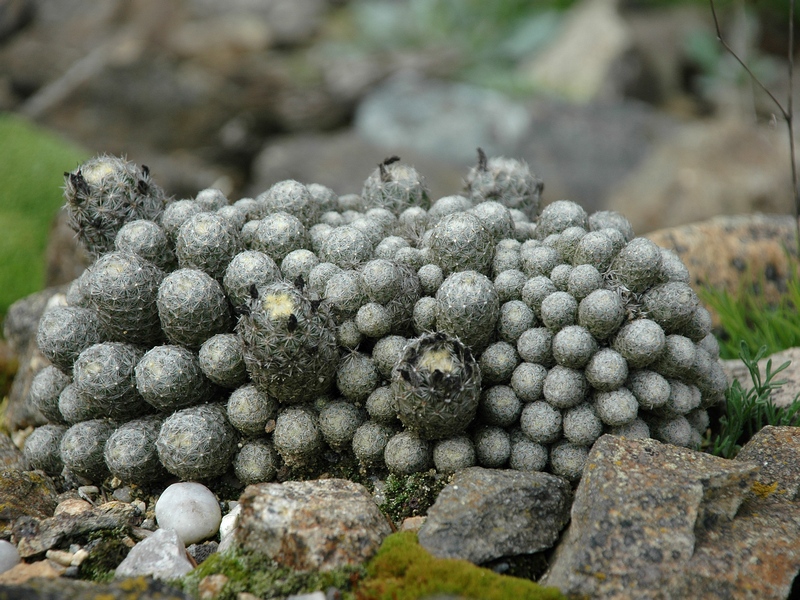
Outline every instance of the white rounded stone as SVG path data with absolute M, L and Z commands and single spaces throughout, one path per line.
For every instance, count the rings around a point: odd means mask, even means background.
M 0 540 L 0 573 L 8 571 L 20 562 L 20 556 L 15 545 L 5 540 Z
M 214 535 L 218 532 L 222 516 L 218 501 L 213 493 L 202 484 L 193 482 L 183 482 L 173 484 L 166 488 L 157 502 L 155 507 L 156 519 L 160 528 L 175 530 L 186 546 L 200 542 Z

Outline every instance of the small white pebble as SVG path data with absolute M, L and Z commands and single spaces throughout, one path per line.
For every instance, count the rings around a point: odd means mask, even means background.
M 205 486 L 199 483 L 191 482 L 181 482 L 169 486 L 162 494 L 157 502 L 155 507 L 156 519 L 160 528 L 175 530 L 185 545 L 200 542 L 216 534 L 219 528 L 221 520 L 221 512 L 218 501 L 212 492 Z
M 75 555 L 70 552 L 61 550 L 51 549 L 46 551 L 46 558 L 62 566 L 67 567 L 71 565 Z
M 224 517 L 222 517 L 219 529 L 220 539 L 227 537 L 228 535 L 232 535 L 236 528 L 241 512 L 241 506 L 236 502 L 236 506 L 231 509 Z
M 84 560 L 89 557 L 89 552 L 83 548 L 77 550 L 73 555 L 72 560 L 69 566 L 77 567 L 81 565 Z

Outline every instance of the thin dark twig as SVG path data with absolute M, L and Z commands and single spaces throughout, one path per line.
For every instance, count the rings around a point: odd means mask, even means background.
M 768 96 L 776 106 L 780 112 L 787 125 L 789 138 L 793 197 L 795 214 L 796 234 L 798 256 L 800 256 L 800 188 L 798 188 L 798 177 L 795 152 L 794 135 L 793 104 L 793 90 L 794 16 L 795 0 L 790 0 L 789 6 L 788 81 L 789 87 L 787 108 L 785 108 L 772 92 L 767 88 L 729 45 L 722 34 L 715 7 L 714 0 L 709 0 L 717 36 L 720 43 L 728 52 L 742 67 L 750 77 Z

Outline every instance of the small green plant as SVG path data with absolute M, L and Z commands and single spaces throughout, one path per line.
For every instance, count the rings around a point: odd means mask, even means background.
M 786 361 L 773 370 L 771 358 L 767 363 L 763 380 L 757 363 L 766 355 L 766 346 L 762 346 L 753 357 L 746 342 L 742 340 L 740 344 L 740 357 L 747 368 L 754 386 L 746 390 L 736 379 L 726 393 L 726 413 L 719 418 L 719 431 L 710 433 L 703 443 L 709 453 L 726 458 L 733 458 L 747 441 L 756 433 L 766 425 L 781 426 L 796 426 L 800 421 L 800 392 L 796 395 L 794 400 L 789 406 L 783 407 L 776 406 L 771 394 L 785 384 L 786 380 L 776 380 L 775 377 L 789 366 L 790 361 Z

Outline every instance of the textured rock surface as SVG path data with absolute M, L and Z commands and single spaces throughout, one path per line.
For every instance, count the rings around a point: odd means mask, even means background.
M 377 550 L 383 538 L 391 532 L 390 525 L 364 486 L 336 478 L 301 482 L 290 481 L 283 484 L 260 484 L 248 486 L 240 499 L 242 511 L 236 534 L 236 542 L 245 549 L 265 555 L 282 565 L 298 570 L 330 570 L 341 566 L 359 564 L 370 558 Z
M 3 469 L 0 473 L 0 534 L 8 534 L 17 518 L 26 516 L 38 519 L 45 519 L 52 516 L 56 506 L 57 491 L 51 479 L 39 471 L 21 471 L 14 469 Z
M 0 435 L 0 468 L 4 469 L 27 470 L 27 462 L 22 453 L 14 444 L 10 437 L 6 435 Z
M 569 484 L 562 478 L 546 473 L 488 469 L 473 467 L 458 472 L 453 480 L 438 496 L 418 534 L 420 544 L 433 555 L 444 558 L 459 558 L 479 563 L 502 557 L 533 553 L 548 549 L 555 544 L 561 530 L 569 519 L 569 509 L 572 496 Z
M 787 214 L 764 214 L 720 215 L 704 221 L 653 231 L 645 236 L 662 247 L 675 250 L 689 271 L 691 284 L 697 289 L 707 286 L 725 289 L 734 294 L 741 288 L 762 296 L 765 303 L 773 303 L 785 292 L 790 270 L 790 255 L 796 255 L 796 225 L 787 208 Z
M 180 578 L 194 568 L 187 556 L 185 546 L 176 531 L 169 529 L 159 529 L 133 547 L 123 561 L 119 565 L 114 576 L 118 579 L 144 576 L 164 580 L 174 580 Z
M 19 517 L 14 523 L 12 530 L 12 541 L 16 543 L 21 557 L 26 558 L 42 554 L 70 537 L 84 535 L 94 531 L 129 527 L 138 512 L 135 506 L 116 501 L 111 501 L 91 510 L 75 514 L 63 513 L 41 520 L 28 516 Z
M 559 587 L 562 591 L 597 598 L 668 598 L 691 597 L 716 598 L 786 598 L 800 566 L 798 511 L 794 503 L 800 483 L 800 471 L 797 466 L 800 449 L 800 430 L 768 427 L 756 435 L 733 462 L 649 440 L 631 440 L 609 436 L 602 437 L 593 448 L 572 509 L 572 521 L 542 582 Z

